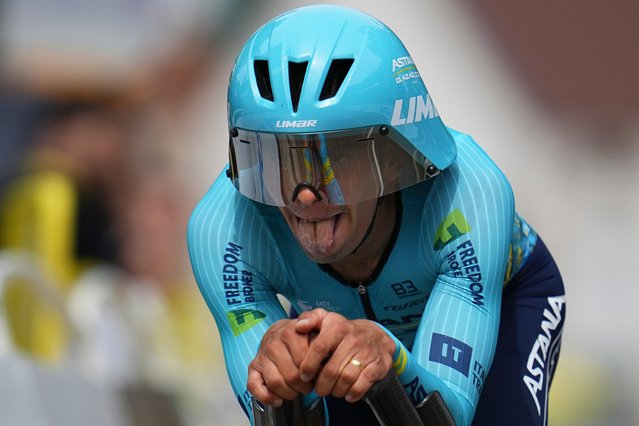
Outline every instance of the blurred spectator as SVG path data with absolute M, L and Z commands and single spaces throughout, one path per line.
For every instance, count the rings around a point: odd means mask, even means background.
M 36 131 L 31 150 L 25 156 L 25 162 L 18 176 L 8 185 L 0 202 L 0 248 L 26 251 L 38 259 L 45 274 L 62 298 L 67 294 L 73 282 L 84 269 L 95 262 L 115 262 L 118 247 L 113 227 L 113 213 L 123 162 L 123 151 L 126 146 L 126 131 L 122 119 L 106 106 L 95 103 L 74 102 L 54 105 Z M 38 299 L 24 283 L 16 283 L 7 289 L 4 299 L 13 337 L 18 348 L 42 360 L 59 361 L 64 354 L 67 336 L 57 320 L 42 306 L 38 306 Z
M 0 183 L 0 196 L 8 181 L 19 171 L 17 165 L 22 163 L 23 155 L 29 148 L 35 123 L 40 120 L 46 109 L 46 102 L 38 97 L 10 91 L 0 86 L 0 132 L 1 136 L 0 141 Z
M 173 401 L 179 412 L 180 424 L 198 425 L 225 421 L 227 392 L 215 393 L 225 382 L 222 355 L 216 328 L 188 268 L 184 237 L 188 214 L 197 197 L 192 195 L 194 178 L 199 177 L 192 161 L 193 141 L 203 144 L 210 138 L 211 114 L 211 77 L 221 71 L 213 50 L 224 46 L 212 38 L 239 26 L 247 1 L 205 0 L 95 3 L 55 1 L 42 8 L 17 0 L 10 0 L 3 11 L 0 39 L 4 61 L 0 64 L 0 82 L 15 92 L 30 93 L 25 108 L 13 98 L 0 105 L 0 129 L 18 129 L 11 152 L 3 144 L 0 162 L 0 181 L 11 172 L 12 180 L 0 190 L 0 250 L 17 249 L 36 255 L 68 313 L 74 331 L 72 340 L 57 312 L 32 293 L 25 283 L 12 282 L 0 299 L 9 318 L 16 347 L 40 360 L 71 368 L 96 385 L 124 391 L 125 399 L 154 401 L 155 413 L 164 418 L 151 424 L 179 424 L 157 405 Z M 106 99 L 110 101 L 54 103 L 42 122 L 32 109 L 30 97 L 50 99 Z M 167 398 L 140 398 L 139 388 Z M 226 156 L 202 155 L 210 162 L 224 163 Z M 132 418 L 130 426 L 148 424 Z M 126 105 L 126 112 L 112 107 Z
M 188 263 L 185 240 L 188 217 L 195 198 L 183 169 L 192 135 L 194 117 L 198 114 L 198 98 L 209 74 L 210 47 L 200 38 L 194 36 L 175 44 L 174 48 L 156 62 L 152 73 L 141 83 L 140 92 L 145 94 L 136 121 L 136 142 L 130 151 L 126 189 L 122 195 L 127 201 L 121 205 L 118 216 L 122 237 L 121 265 L 136 281 L 125 290 L 125 313 L 141 347 L 142 363 L 137 372 L 139 381 L 158 389 L 172 391 L 184 423 L 190 425 L 206 424 L 219 415 L 212 406 L 218 398 L 213 389 L 217 379 L 223 374 L 223 360 L 215 325 L 192 277 Z
M 190 275 L 184 237 L 190 203 L 172 164 L 175 139 L 163 131 L 154 130 L 159 123 L 143 113 L 146 107 L 128 109 L 126 119 L 121 111 L 99 102 L 64 102 L 53 105 L 35 130 L 18 174 L 9 183 L 0 201 L 0 249 L 28 252 L 38 261 L 33 267 L 42 269 L 59 298 L 67 308 L 73 329 L 69 328 L 58 309 L 54 309 L 26 282 L 14 280 L 6 287 L 2 299 L 15 347 L 41 361 L 52 363 L 70 363 L 92 382 L 115 389 L 127 389 L 126 400 L 134 405 L 144 398 L 174 406 L 181 422 L 165 424 L 201 424 L 211 417 L 210 406 L 216 395 L 210 390 L 217 374 L 221 372 L 222 358 L 211 317 Z

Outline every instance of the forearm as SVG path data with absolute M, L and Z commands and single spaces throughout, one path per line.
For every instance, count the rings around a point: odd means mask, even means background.
M 403 386 L 414 405 L 417 405 L 425 399 L 428 394 L 436 390 L 440 393 L 452 415 L 455 419 L 457 425 L 464 425 L 469 424 L 473 415 L 474 409 L 471 403 L 460 393 L 420 365 L 408 349 L 389 331 L 381 325 L 378 325 L 394 340 L 396 347 L 393 359 L 393 368 Z

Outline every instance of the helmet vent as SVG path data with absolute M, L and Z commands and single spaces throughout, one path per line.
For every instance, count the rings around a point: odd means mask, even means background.
M 305 76 L 308 63 L 307 61 L 298 63 L 294 62 L 289 62 L 289 81 L 290 89 L 293 111 L 297 112 L 300 97 L 303 83 Z
M 319 98 L 320 101 L 334 97 L 341 86 L 355 59 L 350 58 L 348 59 L 334 59 L 331 64 Z
M 261 97 L 270 101 L 274 101 L 273 91 L 271 84 L 269 69 L 267 60 L 254 60 L 254 70 L 257 84 Z

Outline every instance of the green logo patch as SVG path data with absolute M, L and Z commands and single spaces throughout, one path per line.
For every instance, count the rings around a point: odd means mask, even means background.
M 245 309 L 237 309 L 226 313 L 234 336 L 237 336 L 253 327 L 263 320 L 267 316 L 262 312 L 257 310 Z
M 446 245 L 452 241 L 471 231 L 470 226 L 465 218 L 459 209 L 456 209 L 446 217 L 439 226 L 437 230 L 433 244 L 434 250 L 441 250 Z

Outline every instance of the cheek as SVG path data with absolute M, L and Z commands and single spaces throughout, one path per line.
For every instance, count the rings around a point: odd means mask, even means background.
M 371 200 L 369 201 L 360 203 L 349 209 L 348 214 L 341 219 L 345 224 L 344 228 L 346 228 L 347 234 L 355 240 L 362 238 L 368 229 L 372 221 L 375 211 L 376 200 Z
M 339 175 L 336 171 L 336 177 L 341 188 L 351 201 L 361 201 L 354 205 L 358 210 L 364 203 L 360 200 L 378 196 L 383 190 L 383 184 L 380 180 L 380 176 L 376 168 L 369 162 L 364 159 L 358 159 L 348 162 L 348 164 L 342 164 L 339 170 Z

